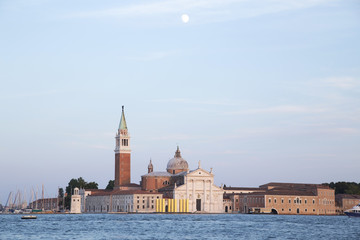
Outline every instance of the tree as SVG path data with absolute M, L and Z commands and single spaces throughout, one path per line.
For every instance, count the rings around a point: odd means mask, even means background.
M 333 189 L 335 189 L 335 194 L 355 194 L 360 195 L 360 183 L 351 182 L 347 182 L 341 181 L 343 182 L 335 182 L 337 183 L 331 182 L 330 184 L 328 183 L 324 183 L 324 185 L 328 186 Z
M 71 196 L 73 192 L 74 188 L 76 188 L 76 187 L 80 189 L 82 188 L 87 189 L 98 189 L 98 184 L 95 182 L 91 182 L 87 183 L 82 177 L 80 177 L 77 179 L 74 178 L 70 180 L 67 187 L 66 188 L 65 207 L 65 208 L 69 209 L 70 207 Z
M 60 210 L 63 209 L 64 201 L 64 190 L 63 188 L 59 188 L 58 191 L 58 206 Z
M 114 186 L 114 180 L 109 180 L 108 185 L 106 187 L 107 190 L 113 190 Z
M 63 198 L 64 196 L 64 192 L 63 188 L 59 188 L 58 195 L 59 198 Z
M 90 183 L 86 183 L 84 188 L 87 189 L 98 189 L 98 184 L 95 182 L 88 182 Z

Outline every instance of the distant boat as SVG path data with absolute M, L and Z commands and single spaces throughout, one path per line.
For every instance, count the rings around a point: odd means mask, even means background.
M 352 217 L 360 217 L 360 202 L 359 204 L 355 206 L 351 209 L 347 210 L 344 212 L 347 216 Z
M 37 216 L 33 215 L 25 215 L 20 218 L 22 219 L 37 219 Z

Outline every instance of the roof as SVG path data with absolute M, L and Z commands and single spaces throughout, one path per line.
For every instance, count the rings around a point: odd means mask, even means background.
M 149 173 L 141 176 L 155 176 L 170 177 L 174 175 L 168 172 L 153 172 Z
M 263 185 L 258 186 L 261 188 L 271 186 L 278 187 L 295 188 L 329 188 L 329 187 L 324 185 L 318 184 L 299 183 L 283 183 L 275 182 L 271 182 Z
M 360 195 L 350 194 L 336 194 L 335 197 L 337 199 L 360 199 Z
M 119 127 L 120 130 L 127 130 L 127 126 L 125 118 L 124 110 L 124 106 L 122 106 L 122 113 L 120 122 Z
M 238 190 L 261 190 L 261 189 L 253 187 L 225 187 L 222 189 L 227 190 L 235 190 L 233 191 Z
M 151 192 L 140 190 L 123 190 L 117 189 L 119 190 L 104 190 L 101 192 L 93 192 L 95 193 L 90 195 L 93 196 L 101 196 L 118 195 L 126 195 L 143 194 L 159 194 L 157 193 Z
M 141 176 L 150 177 L 158 177 L 156 176 L 163 177 L 171 177 L 187 175 L 188 173 L 188 172 L 186 171 L 180 172 L 176 174 L 172 174 L 168 172 L 162 171 L 164 172 L 159 171 L 157 172 L 152 172 Z M 189 173 L 193 172 L 194 171 L 189 171 Z
M 129 183 L 129 184 L 120 185 L 120 187 L 140 187 L 140 185 L 138 184 L 133 183 Z
M 317 195 L 315 191 L 308 190 L 286 189 L 273 189 L 265 191 L 264 195 L 284 195 L 301 196 L 315 196 Z

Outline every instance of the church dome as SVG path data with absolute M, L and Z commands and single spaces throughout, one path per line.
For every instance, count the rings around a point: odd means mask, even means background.
M 182 158 L 180 152 L 179 147 L 177 147 L 177 152 L 176 150 L 174 158 L 170 159 L 167 165 L 167 170 L 168 172 L 173 174 L 185 171 L 189 170 L 188 169 L 188 164 L 186 160 Z

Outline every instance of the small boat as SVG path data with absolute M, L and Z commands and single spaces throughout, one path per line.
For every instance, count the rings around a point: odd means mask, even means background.
M 33 215 L 25 215 L 20 218 L 22 219 L 37 219 L 37 216 Z
M 351 209 L 347 210 L 344 212 L 347 216 L 352 217 L 360 217 L 360 202 L 359 204 L 355 206 Z

